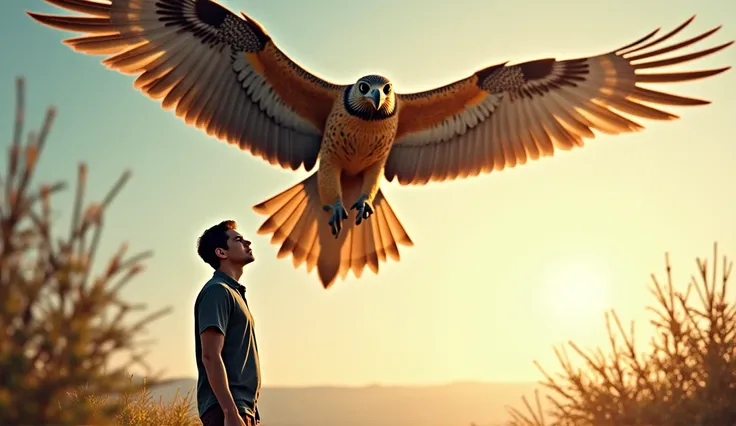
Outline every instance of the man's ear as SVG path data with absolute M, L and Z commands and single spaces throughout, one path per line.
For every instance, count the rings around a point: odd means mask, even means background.
M 215 250 L 215 254 L 219 257 L 223 259 L 225 259 L 227 256 L 225 252 L 222 248 L 216 248 Z

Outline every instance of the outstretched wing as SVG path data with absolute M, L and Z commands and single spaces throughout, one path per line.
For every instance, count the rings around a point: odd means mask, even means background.
M 296 169 L 303 164 L 308 171 L 315 165 L 321 141 L 324 124 L 341 87 L 318 78 L 288 58 L 274 43 L 260 25 L 243 13 L 243 19 L 211 0 L 44 0 L 49 3 L 85 15 L 81 16 L 50 15 L 26 12 L 38 22 L 62 30 L 85 33 L 82 37 L 67 39 L 63 42 L 79 52 L 108 56 L 101 63 L 124 74 L 136 75 L 135 86 L 151 98 L 160 100 L 164 109 L 175 109 L 176 116 L 216 137 L 282 167 Z
M 646 73 L 640 71 L 682 63 L 700 58 L 722 50 L 733 42 L 688 54 L 656 60 L 652 58 L 689 46 L 713 34 L 719 27 L 685 41 L 665 47 L 659 45 L 681 31 L 693 20 L 694 16 L 669 33 L 649 42 L 658 30 L 631 44 L 606 54 L 570 60 L 541 59 L 510 66 L 504 63 L 486 68 L 467 78 L 437 89 L 419 93 L 399 95 L 399 127 L 397 137 L 385 167 L 385 176 L 389 181 L 396 177 L 401 184 L 423 184 L 492 172 L 554 154 L 556 148 L 566 150 L 583 145 L 584 138 L 594 138 L 593 129 L 610 135 L 641 130 L 643 126 L 620 114 L 658 120 L 671 120 L 679 117 L 643 103 L 684 106 L 708 104 L 708 101 L 678 96 L 641 87 L 640 83 L 668 83 L 689 81 L 709 77 L 726 71 L 729 67 L 701 71 Z

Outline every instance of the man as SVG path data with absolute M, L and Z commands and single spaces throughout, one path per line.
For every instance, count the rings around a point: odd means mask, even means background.
M 244 267 L 254 261 L 250 243 L 237 230 L 236 221 L 228 220 L 208 228 L 198 240 L 198 255 L 215 270 L 212 277 L 199 292 L 194 306 L 196 359 L 198 371 L 197 396 L 198 413 L 204 426 L 254 426 L 261 423 L 257 405 L 261 385 L 259 360 L 253 322 L 245 296 L 245 286 L 239 283 Z

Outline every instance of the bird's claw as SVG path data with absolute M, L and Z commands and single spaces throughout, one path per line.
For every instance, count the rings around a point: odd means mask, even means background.
M 338 238 L 340 232 L 342 228 L 342 221 L 347 219 L 348 217 L 347 211 L 344 208 L 341 201 L 337 200 L 333 205 L 327 205 L 323 206 L 324 210 L 331 213 L 328 223 L 335 238 Z
M 355 209 L 357 212 L 356 220 L 355 224 L 358 225 L 363 221 L 369 218 L 374 212 L 372 205 L 368 200 L 368 195 L 363 195 L 351 206 L 351 210 Z

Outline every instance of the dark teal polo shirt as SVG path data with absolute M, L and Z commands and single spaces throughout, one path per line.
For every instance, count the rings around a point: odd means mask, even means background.
M 258 400 L 261 385 L 260 368 L 253 318 L 249 310 L 245 296 L 245 287 L 228 275 L 216 270 L 212 277 L 203 287 L 199 293 L 194 305 L 196 361 L 198 370 L 197 397 L 198 412 L 201 417 L 205 411 L 218 403 L 217 399 L 209 383 L 206 371 L 202 361 L 202 352 L 200 334 L 209 327 L 214 327 L 224 335 L 224 346 L 221 354 L 224 364 L 231 393 L 241 415 L 248 415 L 256 417 Z

